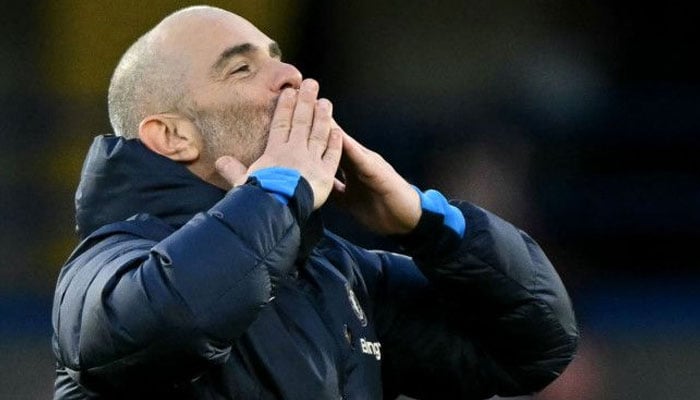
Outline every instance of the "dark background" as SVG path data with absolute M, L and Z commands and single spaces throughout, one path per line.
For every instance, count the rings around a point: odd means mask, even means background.
M 700 90 L 697 19 L 690 5 L 615 1 L 268 1 L 214 2 L 247 18 L 281 44 L 287 60 L 321 83 L 322 95 L 334 101 L 336 118 L 353 136 L 384 155 L 407 179 L 424 188 L 434 188 L 492 210 L 532 234 L 545 249 L 569 287 L 581 325 L 583 340 L 579 357 L 559 381 L 537 399 L 689 399 L 698 397 L 697 373 L 700 369 L 700 276 L 695 252 L 700 234 L 700 187 L 695 166 L 699 145 Z M 50 2 L 28 1 L 4 4 L 0 21 L 0 340 L 0 399 L 51 398 L 53 363 L 50 348 L 50 311 L 53 289 L 60 266 L 75 245 L 72 203 L 82 159 L 94 135 L 111 131 L 106 110 L 106 90 L 112 70 L 128 45 L 170 12 L 191 3 L 164 0 L 111 2 L 58 0 Z M 330 227 L 369 247 L 392 247 L 390 243 L 363 231 L 332 208 L 327 213 Z

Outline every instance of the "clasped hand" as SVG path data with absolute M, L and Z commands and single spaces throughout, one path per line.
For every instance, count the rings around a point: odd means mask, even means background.
M 421 214 L 420 199 L 415 190 L 378 154 L 369 150 L 345 133 L 332 117 L 332 103 L 326 99 L 318 99 L 318 82 L 306 78 L 298 91 L 288 88 L 281 93 L 271 124 L 267 145 L 261 157 L 247 167 L 231 156 L 225 156 L 216 161 L 217 171 L 233 186 L 242 184 L 252 172 L 268 167 L 283 167 L 297 170 L 308 182 L 313 192 L 314 209 L 318 209 L 331 197 L 340 206 L 348 211 L 370 229 L 383 234 L 400 234 L 410 232 L 417 224 Z M 343 181 L 336 178 L 339 167 L 342 173 Z

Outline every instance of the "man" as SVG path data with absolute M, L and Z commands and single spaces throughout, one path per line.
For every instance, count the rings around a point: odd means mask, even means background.
M 117 135 L 97 137 L 87 157 L 76 197 L 77 228 L 83 240 L 64 266 L 58 280 L 53 309 L 54 351 L 57 360 L 56 399 L 114 398 L 223 399 L 380 399 L 405 394 L 416 398 L 463 399 L 532 393 L 555 379 L 572 359 L 578 335 L 570 303 L 557 274 L 536 243 L 524 233 L 486 211 L 465 202 L 449 202 L 437 191 L 420 192 L 406 182 L 386 161 L 351 138 L 333 120 L 331 102 L 318 98 L 318 84 L 281 60 L 278 45 L 241 17 L 211 7 L 193 7 L 174 13 L 137 41 L 125 54 L 116 69 L 109 90 L 110 119 Z M 317 211 L 331 196 L 370 229 L 396 238 L 412 257 L 366 250 L 323 230 Z

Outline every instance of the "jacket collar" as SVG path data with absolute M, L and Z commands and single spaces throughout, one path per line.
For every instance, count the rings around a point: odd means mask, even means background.
M 126 139 L 112 135 L 103 135 L 95 138 L 84 163 L 78 188 L 75 197 L 77 230 L 81 240 L 100 227 L 113 222 L 124 220 L 136 214 L 145 213 L 159 218 L 175 228 L 182 226 L 195 214 L 211 207 L 225 195 L 225 191 L 202 180 L 193 174 L 184 166 L 149 150 L 137 139 Z

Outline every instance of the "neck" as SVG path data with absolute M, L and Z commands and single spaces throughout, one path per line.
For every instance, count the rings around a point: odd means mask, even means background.
M 204 181 L 227 191 L 231 189 L 232 185 L 227 181 L 217 172 L 213 162 L 207 162 L 201 158 L 185 166 L 192 172 L 192 173 Z

